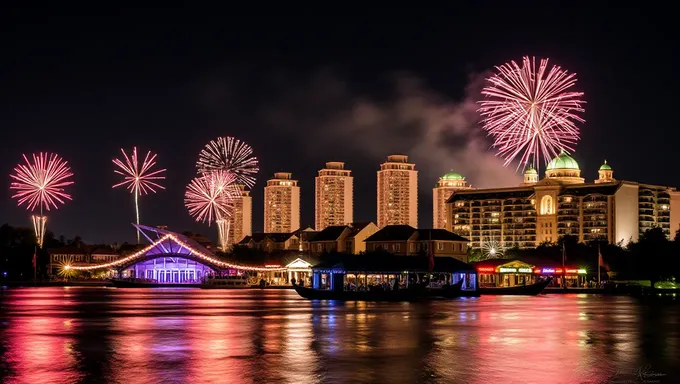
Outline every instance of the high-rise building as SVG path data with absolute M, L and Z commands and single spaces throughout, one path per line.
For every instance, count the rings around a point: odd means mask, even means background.
M 292 173 L 279 172 L 274 174 L 274 178 L 267 181 L 267 185 L 264 189 L 264 233 L 290 233 L 300 228 L 300 190 L 297 180 L 292 180 Z
M 252 198 L 250 195 L 250 191 L 245 190 L 245 186 L 239 185 L 238 187 L 240 191 L 240 198 L 235 199 L 233 213 L 230 219 L 228 239 L 228 244 L 235 244 L 241 241 L 244 237 L 252 235 Z
M 454 191 L 459 190 L 472 189 L 468 185 L 464 177 L 458 173 L 452 171 L 442 176 L 433 190 L 433 229 L 445 229 L 447 220 L 446 207 L 446 202 L 453 193 Z
M 408 163 L 408 156 L 404 155 L 389 155 L 385 163 L 380 164 L 381 169 L 377 173 L 377 224 L 380 229 L 388 225 L 409 225 L 417 229 L 418 219 L 418 215 L 417 211 L 418 205 L 417 171 L 415 169 L 415 164 Z
M 548 163 L 544 178 L 539 180 L 537 171 L 532 167 L 526 170 L 523 183 L 519 187 L 457 191 L 448 200 L 448 216 L 447 229 L 470 239 L 472 248 L 487 248 L 491 246 L 528 248 L 535 247 L 544 242 L 557 242 L 560 237 L 567 235 L 575 237 L 579 242 L 602 241 L 613 243 L 637 241 L 640 235 L 651 228 L 660 227 L 669 239 L 680 229 L 680 193 L 675 188 L 614 179 L 612 167 L 605 162 L 598 170 L 598 178 L 592 182 L 586 182 L 575 159 L 564 151 Z
M 347 225 L 353 221 L 353 178 L 350 170 L 345 170 L 343 162 L 327 162 L 325 168 L 318 171 L 318 175 L 315 180 L 315 227 L 316 231 L 320 231 L 329 226 Z

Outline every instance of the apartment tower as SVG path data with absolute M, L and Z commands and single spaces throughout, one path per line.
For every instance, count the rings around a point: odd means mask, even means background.
M 414 164 L 408 162 L 408 156 L 404 155 L 389 155 L 386 162 L 380 164 L 380 169 L 377 173 L 377 224 L 380 229 L 388 225 L 392 225 L 405 224 L 417 228 L 418 215 L 417 210 L 418 199 L 417 182 L 417 172 Z
M 460 190 L 472 189 L 466 182 L 465 177 L 455 172 L 451 171 L 440 178 L 435 188 L 433 188 L 433 229 L 446 229 L 447 217 L 447 201 L 455 191 Z
M 343 162 L 327 162 L 325 168 L 318 171 L 318 175 L 315 179 L 315 227 L 316 231 L 320 231 L 329 226 L 346 225 L 353 222 L 353 178 L 350 170 L 345 170 Z
M 264 215 L 264 233 L 290 233 L 300 228 L 300 190 L 297 180 L 292 180 L 292 173 L 279 172 L 274 174 L 274 178 L 267 181 L 267 185 L 264 189 L 265 196 Z
M 241 185 L 237 185 L 240 191 L 240 198 L 235 199 L 233 213 L 230 219 L 230 225 L 228 237 L 228 244 L 235 244 L 241 241 L 246 236 L 252 235 L 252 198 L 250 195 L 250 191 L 245 190 L 245 186 Z

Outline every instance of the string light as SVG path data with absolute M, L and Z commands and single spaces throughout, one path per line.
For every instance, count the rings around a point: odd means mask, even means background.
M 112 262 L 95 265 L 83 266 L 70 265 L 70 270 L 79 270 L 84 271 L 107 268 L 110 268 L 122 265 L 139 257 L 142 256 L 165 241 L 169 239 L 174 241 L 182 247 L 190 251 L 192 255 L 200 259 L 218 266 L 225 268 L 253 271 L 285 271 L 286 267 L 252 267 L 239 265 L 225 262 L 197 251 L 180 240 L 172 234 L 166 234 L 162 238 L 141 250 L 133 254 L 121 259 Z

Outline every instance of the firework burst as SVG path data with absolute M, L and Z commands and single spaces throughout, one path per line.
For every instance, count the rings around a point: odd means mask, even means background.
M 210 225 L 213 221 L 217 224 L 219 245 L 222 250 L 226 250 L 229 230 L 229 219 L 233 212 L 234 204 L 234 200 L 240 196 L 240 190 L 235 183 L 237 180 L 235 175 L 229 172 L 223 171 L 213 171 L 193 179 L 187 187 L 185 194 L 185 204 L 189 212 L 197 221 L 206 222 Z
M 253 156 L 253 150 L 248 144 L 232 137 L 221 137 L 208 143 L 200 153 L 197 166 L 199 173 L 209 173 L 215 171 L 226 171 L 234 175 L 236 179 L 236 183 L 252 188 L 255 183 L 255 176 L 259 170 L 257 157 Z
M 74 183 L 71 179 L 73 175 L 67 162 L 58 155 L 53 153 L 32 154 L 32 162 L 23 154 L 24 163 L 17 165 L 10 177 L 13 180 L 10 185 L 10 189 L 15 191 L 13 198 L 17 199 L 18 206 L 25 205 L 27 210 L 32 211 L 39 209 L 40 214 L 31 216 L 35 233 L 37 246 L 42 248 L 46 229 L 47 217 L 43 215 L 43 209 L 50 210 L 51 208 L 58 209 L 58 205 L 63 203 L 67 200 L 71 200 L 71 196 L 65 192 L 65 187 Z
M 114 185 L 113 188 L 124 186 L 134 195 L 136 218 L 137 224 L 140 225 L 140 220 L 138 199 L 142 194 L 155 193 L 160 189 L 165 189 L 158 181 L 165 179 L 164 173 L 165 169 L 154 170 L 157 155 L 149 151 L 140 165 L 136 147 L 134 147 L 130 156 L 122 149 L 121 150 L 123 157 L 119 159 L 113 159 L 113 164 L 118 168 L 113 170 L 117 174 L 123 176 L 123 181 Z M 139 231 L 137 234 L 137 241 L 139 244 L 140 238 Z
M 67 162 L 58 155 L 53 153 L 32 154 L 32 162 L 23 154 L 24 164 L 17 165 L 10 176 L 12 180 L 10 189 L 16 191 L 12 197 L 16 199 L 19 206 L 26 204 L 26 209 L 33 211 L 37 208 L 49 210 L 52 208 L 57 209 L 59 204 L 63 204 L 67 200 L 71 200 L 71 196 L 65 192 L 65 187 L 72 184 L 71 178 L 73 175 Z
M 482 247 L 482 251 L 485 258 L 486 259 L 502 258 L 505 250 L 501 243 L 493 239 L 489 239 L 483 243 Z
M 233 174 L 223 171 L 214 171 L 216 172 L 207 173 L 193 179 L 186 188 L 185 197 L 185 205 L 191 215 L 197 221 L 211 223 L 215 221 L 230 217 L 232 212 L 234 199 L 240 194 L 240 190 L 235 186 L 236 178 Z
M 557 65 L 548 70 L 548 59 L 541 59 L 537 68 L 535 58 L 524 57 L 521 68 L 515 61 L 496 67 L 498 73 L 487 79 L 489 85 L 482 90 L 485 99 L 481 101 L 479 111 L 483 118 L 483 127 L 494 140 L 493 146 L 499 150 L 497 154 L 505 159 L 506 166 L 515 159 L 519 158 L 518 168 L 525 168 L 529 163 L 540 164 L 541 157 L 545 164 L 563 150 L 572 151 L 579 138 L 579 129 L 576 124 L 585 122 L 578 114 L 585 111 L 583 107 L 582 92 L 567 91 L 577 83 L 576 74 L 570 74 Z

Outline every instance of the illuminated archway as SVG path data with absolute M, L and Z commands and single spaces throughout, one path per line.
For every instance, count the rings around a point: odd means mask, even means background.
M 552 196 L 548 195 L 546 195 L 542 197 L 540 204 L 540 211 L 541 215 L 551 215 L 555 213 L 553 200 Z

